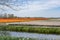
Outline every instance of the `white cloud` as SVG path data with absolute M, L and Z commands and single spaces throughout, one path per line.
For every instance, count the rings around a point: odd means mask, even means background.
M 32 10 L 30 11 L 38 10 L 42 10 L 49 9 L 57 7 L 60 7 L 60 0 L 51 0 L 47 1 L 43 2 L 45 1 L 36 1 L 30 2 L 30 0 L 28 4 L 24 4 L 24 6 L 19 6 L 17 7 L 13 5 L 11 7 L 15 9 L 15 8 L 19 10 L 19 7 L 21 12 L 21 8 L 23 10 Z
M 60 7 L 60 0 L 50 0 L 46 1 L 42 0 L 44 1 L 40 0 L 42 1 L 32 1 L 34 2 L 30 1 L 26 4 L 25 2 L 24 6 L 19 6 L 17 7 L 13 5 L 13 6 L 10 7 L 14 7 L 12 8 L 16 9 L 20 11 L 15 11 L 15 15 L 16 13 L 20 13 L 17 15 L 21 14 L 21 16 L 31 15 L 29 16 L 33 15 L 33 13 L 39 10 L 40 10 L 41 13 L 41 9 L 43 11 L 44 10 L 51 9 L 55 8 Z M 8 9 L 10 8 L 4 7 Z
M 21 8 L 22 10 L 23 11 L 29 12 L 30 10 L 30 12 L 33 11 L 33 12 L 39 10 L 43 10 L 50 9 L 58 7 L 60 7 L 60 0 L 50 0 L 45 2 L 43 1 L 37 1 L 29 2 L 27 5 L 23 6 L 19 6 L 18 9 Z M 20 13 L 21 11 L 21 10 L 19 11 Z
M 49 0 L 49 1 L 42 3 L 39 2 L 41 1 L 36 1 L 38 2 L 34 1 L 36 2 L 30 4 L 29 6 L 28 4 L 29 8 L 29 9 L 34 10 L 39 10 L 50 9 L 57 7 L 60 7 L 60 0 Z
M 22 7 L 20 8 L 25 9 L 24 11 L 28 10 L 32 11 L 39 10 L 51 9 L 56 7 L 60 7 L 60 0 L 48 0 L 50 1 L 43 2 L 37 1 L 33 1 L 35 2 L 29 3 L 29 4 Z
M 43 5 L 45 8 L 51 9 L 50 8 L 60 7 L 60 0 L 50 0 Z

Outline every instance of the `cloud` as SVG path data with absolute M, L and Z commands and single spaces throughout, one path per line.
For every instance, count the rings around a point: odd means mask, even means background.
M 20 0 L 20 3 L 19 2 L 15 4 L 18 4 L 19 6 L 14 6 L 13 4 L 12 7 L 17 9 L 20 10 L 20 11 L 23 10 L 23 11 L 36 11 L 36 10 L 47 10 L 47 9 L 52 9 L 57 7 L 60 7 L 60 0 L 45 0 L 45 1 L 44 0 L 22 0 L 22 1 Z M 19 5 L 20 4 L 20 5 Z
M 37 1 L 36 1 L 28 5 L 29 9 L 34 10 L 39 10 L 50 9 L 58 7 L 60 7 L 60 0 L 50 0 L 46 2 L 41 1 L 43 2 Z
M 49 1 L 45 0 L 47 1 L 42 0 L 44 1 L 38 0 L 39 1 L 36 0 L 34 1 L 26 1 L 28 2 L 27 5 L 25 3 L 24 6 L 20 6 L 17 8 L 21 8 L 23 11 L 28 11 L 26 12 L 31 11 L 43 10 L 52 9 L 58 7 L 60 7 L 60 0 L 47 0 Z M 20 9 L 20 11 L 21 11 L 21 10 Z
M 16 11 L 13 13 L 17 14 L 18 12 L 18 15 L 21 14 L 20 16 L 25 16 L 30 15 L 31 16 L 32 15 L 33 17 L 35 13 L 36 15 L 38 10 L 41 14 L 41 11 L 52 9 L 59 7 L 60 7 L 60 0 L 17 0 L 19 1 L 14 0 L 15 2 L 16 3 L 10 6 L 13 8 L 18 10 L 20 11 Z M 6 7 L 3 9 L 7 9 L 8 11 L 8 8 L 10 12 L 11 10 L 11 9 Z M 11 4 L 12 4 L 12 3 L 11 2 Z M 3 6 L 3 5 L 2 4 L 2 6 Z M 16 7 L 16 5 L 17 5 L 17 6 Z M 13 12 L 13 11 L 12 10 L 12 12 Z
M 44 14 L 46 14 L 44 13 L 45 11 L 44 10 L 50 10 L 50 9 L 54 9 L 54 8 L 60 7 L 60 0 L 48 0 L 48 1 L 46 0 L 46 1 L 43 0 L 43 1 L 39 0 L 38 1 L 32 1 L 32 2 L 30 1 L 28 4 L 22 7 L 22 9 L 24 9 L 24 10 L 21 10 L 18 13 L 21 14 L 20 16 L 38 16 L 39 14 L 38 14 L 38 10 L 41 16 L 41 12 L 43 12 L 42 16 Z M 46 13 L 47 13 L 47 12 Z M 52 13 L 52 12 L 51 12 Z M 47 15 L 48 15 L 48 14 Z M 54 15 L 54 14 L 53 15 Z
M 60 0 L 44 0 L 46 1 L 42 0 L 19 0 L 21 1 L 17 0 L 18 1 L 14 0 L 12 0 L 17 2 L 13 5 L 10 6 L 15 9 L 15 8 L 18 9 L 20 8 L 21 11 L 21 9 L 24 10 L 40 10 L 51 9 L 56 7 L 60 7 Z M 18 6 L 15 6 L 16 5 Z

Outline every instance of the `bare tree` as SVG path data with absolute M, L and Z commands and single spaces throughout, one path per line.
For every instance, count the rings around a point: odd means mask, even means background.
M 4 13 L 3 16 L 3 18 L 8 18 L 8 14 L 6 13 Z
M 3 16 L 4 15 L 0 14 L 0 18 L 3 18 Z
M 8 18 L 14 18 L 14 14 L 8 14 Z
M 14 7 L 13 9 L 13 6 L 17 7 L 18 4 L 15 3 L 19 0 L 0 0 L 0 5 L 2 5 L 10 8 L 17 11 Z M 4 9 L 0 7 L 0 9 L 4 10 Z

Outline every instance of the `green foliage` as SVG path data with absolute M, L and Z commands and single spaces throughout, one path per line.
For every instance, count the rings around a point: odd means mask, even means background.
M 38 40 L 35 38 L 26 38 L 20 37 L 16 37 L 4 36 L 0 36 L 0 40 Z
M 2 26 L 1 25 L 0 30 L 7 31 L 12 31 L 25 32 L 29 32 L 38 33 L 51 34 L 60 34 L 60 28 L 45 28 L 39 27 L 35 27 L 31 26 L 33 27 L 27 26 Z

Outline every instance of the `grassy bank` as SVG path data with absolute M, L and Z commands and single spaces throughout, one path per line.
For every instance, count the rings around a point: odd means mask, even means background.
M 23 32 L 29 32 L 36 33 L 49 34 L 60 34 L 60 28 L 48 28 L 36 27 L 38 26 L 34 27 L 24 26 L 2 26 L 1 25 L 0 30 L 6 31 L 4 30 L 8 31 L 12 31 Z
M 16 37 L 4 36 L 0 36 L 0 40 L 38 40 L 34 38 L 27 38 L 19 37 L 21 38 Z

